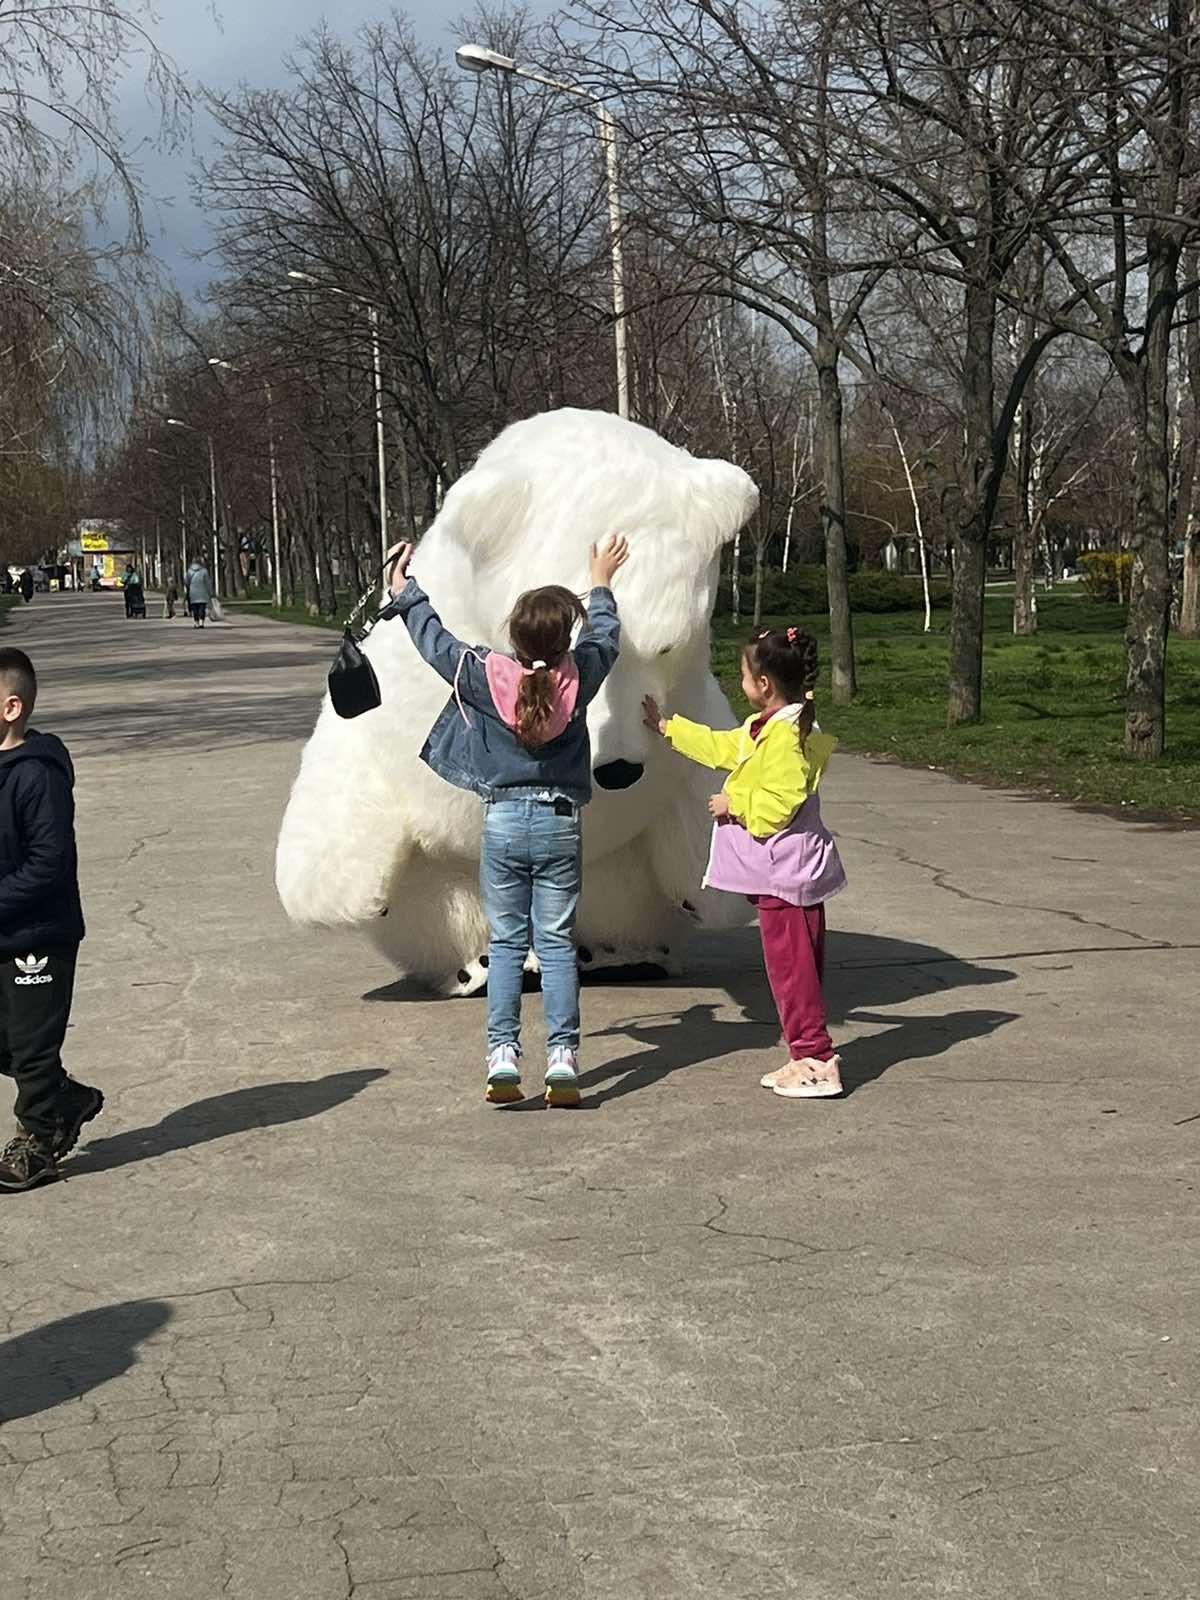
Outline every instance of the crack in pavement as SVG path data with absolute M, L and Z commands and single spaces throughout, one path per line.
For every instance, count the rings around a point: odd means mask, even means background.
M 949 870 L 921 860 L 898 846 L 842 832 L 839 836 L 881 851 L 902 864 L 912 866 L 929 873 L 934 887 L 966 902 L 1008 910 L 1017 910 L 1063 918 L 1076 925 L 1135 940 L 1147 948 L 1164 949 L 1177 948 L 1167 941 L 1155 940 L 1129 929 L 1114 925 L 1061 908 L 999 899 L 975 893 L 949 881 Z

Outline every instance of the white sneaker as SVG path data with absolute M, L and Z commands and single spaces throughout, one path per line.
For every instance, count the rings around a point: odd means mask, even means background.
M 524 1099 L 520 1084 L 520 1047 L 512 1043 L 504 1043 L 490 1049 L 487 1061 L 487 1083 L 485 1097 L 491 1103 L 512 1103 Z
M 550 1049 L 545 1080 L 545 1101 L 550 1106 L 579 1106 L 581 1098 L 578 1080 L 578 1063 L 576 1051 L 568 1046 L 559 1045 Z

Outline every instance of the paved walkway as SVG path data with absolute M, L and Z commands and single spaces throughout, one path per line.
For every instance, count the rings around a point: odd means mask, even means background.
M 74 749 L 89 923 L 70 1062 L 109 1091 L 110 1109 L 60 1185 L 0 1205 L 0 1565 L 12 1600 L 342 1600 L 846 1600 L 1200 1596 L 1197 1211 L 1200 835 L 1138 827 L 844 758 L 830 782 L 826 812 L 844 844 L 853 889 L 837 903 L 831 996 L 854 1093 L 837 1105 L 788 1105 L 756 1088 L 776 1035 L 750 937 L 700 947 L 689 986 L 596 987 L 586 995 L 589 1114 L 496 1113 L 477 1093 L 481 1003 L 401 1001 L 365 942 L 291 930 L 272 894 L 272 841 L 333 638 L 247 619 L 197 635 L 184 623 L 125 621 L 118 598 L 39 598 L 6 632 L 33 652 L 43 678 L 41 722 Z

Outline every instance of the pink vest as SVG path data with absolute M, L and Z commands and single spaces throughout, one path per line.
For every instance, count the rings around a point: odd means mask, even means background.
M 714 826 L 708 866 L 704 878 L 705 887 L 746 895 L 769 895 L 799 906 L 820 905 L 846 887 L 846 875 L 835 843 L 821 819 L 818 795 L 813 794 L 804 802 L 790 824 L 780 832 L 759 840 L 736 821 L 722 820 Z

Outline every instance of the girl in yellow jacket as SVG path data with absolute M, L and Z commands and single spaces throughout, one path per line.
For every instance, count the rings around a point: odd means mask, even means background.
M 675 715 L 666 719 L 652 697 L 644 702 L 645 723 L 691 761 L 730 773 L 722 791 L 709 801 L 715 824 L 705 886 L 746 895 L 757 906 L 766 969 L 790 1055 L 789 1064 L 762 1077 L 762 1085 L 788 1098 L 824 1098 L 841 1095 L 840 1062 L 828 1033 L 823 996 L 825 901 L 845 887 L 846 879 L 836 845 L 821 820 L 817 788 L 837 741 L 815 730 L 813 693 L 817 674 L 817 646 L 812 636 L 794 627 L 760 633 L 742 652 L 742 689 L 755 711 L 741 728 L 718 732 Z

